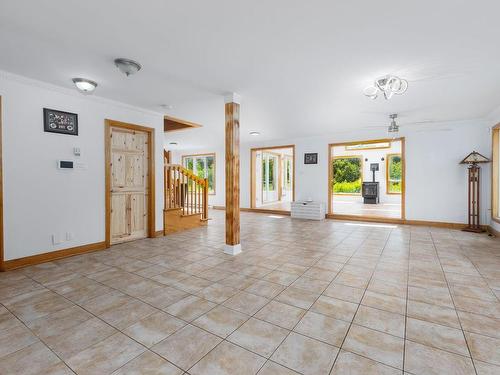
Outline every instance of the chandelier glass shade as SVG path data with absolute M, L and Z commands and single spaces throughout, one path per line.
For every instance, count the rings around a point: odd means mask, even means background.
M 400 78 L 396 76 L 388 75 L 387 76 L 381 77 L 375 80 L 374 85 L 368 87 L 364 89 L 364 94 L 371 99 L 375 100 L 379 95 L 383 94 L 384 98 L 387 100 L 391 99 L 393 95 L 400 95 L 406 92 L 408 85 L 408 81 Z

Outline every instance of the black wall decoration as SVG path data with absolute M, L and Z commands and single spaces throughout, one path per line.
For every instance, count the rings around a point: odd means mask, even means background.
M 304 156 L 304 164 L 317 164 L 318 162 L 318 153 L 305 153 Z
M 44 119 L 44 132 L 50 132 L 78 136 L 78 116 L 77 114 L 45 108 L 43 109 Z

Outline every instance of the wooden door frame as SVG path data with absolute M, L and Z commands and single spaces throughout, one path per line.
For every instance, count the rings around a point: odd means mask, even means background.
M 111 144 L 109 140 L 111 132 L 111 127 L 144 132 L 148 134 L 148 168 L 149 176 L 148 183 L 149 187 L 148 208 L 148 237 L 152 238 L 156 236 L 155 223 L 155 144 L 155 129 L 139 125 L 117 121 L 109 119 L 105 119 L 105 244 L 108 249 L 111 245 L 111 159 Z
M 329 218 L 350 220 L 348 219 L 360 219 L 358 218 L 366 219 L 383 220 L 389 222 L 401 223 L 406 220 L 405 206 L 406 194 L 405 188 L 406 182 L 406 166 L 405 143 L 405 137 L 401 137 L 397 138 L 390 138 L 370 140 L 360 141 L 355 141 L 336 143 L 332 143 L 328 145 L 328 161 L 327 165 L 328 171 L 328 211 L 327 215 Z M 390 218 L 378 216 L 351 215 L 335 214 L 332 210 L 332 190 L 331 186 L 332 174 L 331 164 L 332 156 L 332 148 L 336 146 L 341 146 L 361 144 L 369 144 L 387 142 L 392 142 L 395 141 L 401 141 L 402 173 L 401 200 L 401 214 L 400 218 Z
M 4 245 L 4 233 L 3 210 L 3 168 L 2 147 L 2 120 L 3 116 L 2 107 L 2 96 L 0 96 L 0 271 L 5 271 Z
M 293 168 L 292 167 L 293 178 L 292 201 L 295 201 L 296 181 L 295 173 L 296 167 L 296 161 L 295 144 L 291 145 L 275 146 L 250 148 L 250 205 L 251 209 L 256 209 L 255 204 L 255 200 L 256 194 L 254 181 L 255 161 L 254 153 L 258 151 L 278 149 L 282 149 L 291 148 L 292 152 Z

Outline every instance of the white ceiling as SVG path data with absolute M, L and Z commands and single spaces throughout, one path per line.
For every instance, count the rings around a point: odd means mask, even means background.
M 496 0 L 377 0 L 323 0 L 235 0 L 183 1 L 77 0 L 0 0 L 0 69 L 72 88 L 71 77 L 83 77 L 95 80 L 100 84 L 95 94 L 160 112 L 164 111 L 159 105 L 165 103 L 173 106 L 168 114 L 203 124 L 205 129 L 176 134 L 176 140 L 187 147 L 197 147 L 221 140 L 223 132 L 223 93 L 233 91 L 242 95 L 242 142 L 249 140 L 249 130 L 261 131 L 263 140 L 323 134 L 387 123 L 387 114 L 399 112 L 401 123 L 427 120 L 448 121 L 481 118 L 500 105 L 500 21 L 500 2 Z M 381 99 L 372 102 L 361 93 L 377 77 L 388 73 L 395 74 L 409 80 L 410 84 L 406 94 L 388 101 Z M 137 75 L 127 78 L 112 65 L 115 56 L 138 60 L 144 67 Z

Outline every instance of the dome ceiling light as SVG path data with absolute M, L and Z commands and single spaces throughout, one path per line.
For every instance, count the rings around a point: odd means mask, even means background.
M 381 77 L 375 80 L 374 85 L 367 87 L 364 91 L 364 95 L 368 97 L 373 100 L 377 99 L 378 96 L 383 93 L 385 99 L 387 100 L 391 99 L 394 94 L 399 95 L 405 93 L 408 87 L 408 81 L 392 75 L 386 75 L 388 76 Z
M 72 80 L 78 90 L 84 93 L 92 93 L 98 85 L 95 81 L 90 80 L 82 78 L 73 78 Z
M 138 72 L 142 67 L 138 62 L 128 59 L 122 58 L 118 58 L 114 60 L 115 66 L 123 73 L 128 77 L 129 76 Z

